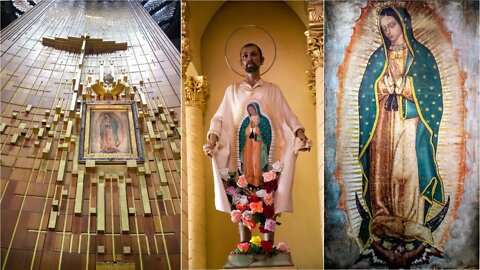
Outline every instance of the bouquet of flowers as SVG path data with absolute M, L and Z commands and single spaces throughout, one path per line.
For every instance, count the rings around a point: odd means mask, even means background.
M 232 222 L 237 223 L 241 222 L 245 226 L 251 231 L 259 224 L 259 229 L 261 233 L 265 233 L 274 232 L 277 223 L 273 218 L 275 214 L 274 201 L 275 193 L 278 186 L 278 178 L 283 167 L 282 163 L 278 161 L 270 166 L 270 170 L 262 174 L 262 184 L 258 186 L 249 185 L 244 175 L 236 172 L 230 172 L 226 169 L 219 170 L 224 182 L 228 199 L 231 204 L 231 218 Z M 274 250 L 272 241 L 260 241 L 251 243 L 239 243 L 235 252 L 244 253 L 270 253 Z
M 260 236 L 252 236 L 250 242 L 238 243 L 236 249 L 232 252 L 235 254 L 273 254 L 278 252 L 282 252 L 284 253 L 289 252 L 289 247 L 283 242 L 279 242 L 275 247 L 271 241 L 267 241 L 261 240 Z

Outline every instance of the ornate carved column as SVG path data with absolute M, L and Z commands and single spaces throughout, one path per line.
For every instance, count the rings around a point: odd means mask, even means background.
M 205 268 L 205 262 L 200 263 L 196 262 L 196 257 L 205 258 L 205 253 L 200 253 L 195 250 L 201 251 L 205 246 L 205 230 L 198 234 L 199 227 L 194 227 L 199 217 L 199 212 L 194 213 L 191 220 L 189 214 L 189 210 L 194 204 L 195 197 L 189 197 L 189 183 L 195 181 L 188 178 L 197 173 L 198 168 L 203 168 L 201 158 L 194 153 L 195 147 L 196 140 L 189 136 L 187 130 L 195 129 L 198 124 L 201 128 L 202 123 L 202 119 L 193 120 L 192 117 L 200 114 L 191 111 L 196 109 L 191 107 L 193 106 L 192 102 L 189 103 L 189 109 L 187 109 L 186 102 L 186 96 L 195 91 L 194 87 L 195 83 L 187 81 L 187 77 L 186 73 L 192 58 L 190 49 L 189 26 L 189 17 L 188 2 L 184 0 L 181 4 L 182 12 L 181 55 L 182 53 L 182 81 L 185 91 L 182 91 L 182 99 L 184 102 L 182 106 L 182 139 L 182 171 L 181 185 L 182 193 L 182 211 L 181 215 L 182 225 L 182 262 L 183 268 L 194 268 L 195 265 L 200 265 Z M 197 177 L 203 180 L 203 172 L 201 171 L 202 176 L 197 174 Z
M 182 1 L 181 5 L 182 11 L 182 28 L 181 41 L 181 45 L 182 73 L 182 78 L 185 78 L 187 69 L 191 61 L 190 41 L 188 27 L 188 10 L 187 1 Z
M 318 104 L 319 101 L 323 102 L 323 97 L 319 100 L 316 95 L 317 93 L 316 89 L 320 89 L 323 93 L 323 57 L 324 53 L 323 46 L 323 1 L 309 1 L 308 5 L 309 27 L 305 34 L 307 38 L 307 46 L 308 44 L 307 52 L 311 58 L 311 69 L 305 73 L 307 73 L 307 83 L 314 99 L 314 103 Z
M 204 167 L 203 165 L 204 155 L 202 147 L 205 140 L 203 136 L 203 111 L 208 93 L 208 85 L 205 76 L 189 77 L 185 80 L 185 95 L 184 95 L 186 134 L 186 148 L 188 152 L 186 164 L 187 170 L 187 179 L 188 185 L 187 189 L 188 197 L 188 226 L 188 267 L 191 269 L 206 269 L 206 208 Z
M 323 233 L 324 222 L 323 224 L 324 209 L 324 127 L 324 63 L 323 65 L 324 57 L 323 26 L 324 8 L 323 1 L 317 1 L 309 1 L 308 4 L 309 27 L 305 34 L 307 38 L 307 43 L 308 47 L 307 52 L 311 58 L 311 69 L 307 73 L 308 80 L 307 78 L 308 87 L 312 94 L 316 108 L 316 115 L 317 123 L 316 125 L 317 135 L 316 139 L 317 143 L 317 164 L 319 191 L 320 212 L 319 214 L 321 218 L 321 229 Z M 324 238 L 322 233 L 322 239 L 319 247 L 323 249 Z M 322 254 L 323 250 L 319 252 Z

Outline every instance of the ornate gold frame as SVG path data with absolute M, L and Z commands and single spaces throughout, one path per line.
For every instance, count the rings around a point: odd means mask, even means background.
M 134 101 L 91 101 L 89 102 L 83 102 L 82 113 L 82 121 L 80 131 L 79 162 L 84 162 L 88 160 L 93 160 L 100 163 L 124 163 L 129 160 L 135 160 L 143 163 L 143 149 L 141 140 L 141 136 L 138 124 L 138 116 L 137 109 Z M 129 135 L 128 141 L 130 152 L 128 153 L 106 153 L 92 152 L 90 147 L 91 137 L 91 118 L 93 112 L 125 112 L 127 116 L 128 135 Z

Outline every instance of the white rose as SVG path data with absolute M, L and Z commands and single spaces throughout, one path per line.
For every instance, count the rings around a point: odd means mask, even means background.
M 282 171 L 284 164 L 283 166 L 283 162 L 279 161 L 276 162 L 272 164 L 272 169 L 273 171 L 278 173 Z
M 246 204 L 248 203 L 248 199 L 246 195 L 234 195 L 233 198 L 233 204 Z
M 263 198 L 267 193 L 265 189 L 260 189 L 262 190 L 258 190 L 256 193 L 256 196 L 260 198 Z

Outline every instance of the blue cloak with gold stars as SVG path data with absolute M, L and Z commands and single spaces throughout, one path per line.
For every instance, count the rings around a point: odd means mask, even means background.
M 416 40 L 413 35 L 411 19 L 405 8 L 397 7 L 392 7 L 401 20 L 408 51 L 404 77 L 411 77 L 414 102 L 404 98 L 401 99 L 400 108 L 401 117 L 407 119 L 416 117 L 420 118 L 416 134 L 416 153 L 417 157 L 420 192 L 425 201 L 425 218 L 433 203 L 444 205 L 443 184 L 439 174 L 436 158 L 438 135 L 443 109 L 442 88 L 439 71 L 433 55 L 430 50 Z M 361 164 L 363 177 L 363 196 L 370 216 L 362 221 L 359 236 L 363 243 L 367 244 L 370 238 L 371 206 L 369 187 L 370 142 L 375 134 L 379 108 L 379 101 L 376 93 L 378 82 L 388 70 L 388 49 L 384 39 L 383 44 L 374 52 L 370 58 L 359 89 L 359 122 L 360 126 L 359 151 L 359 160 Z

